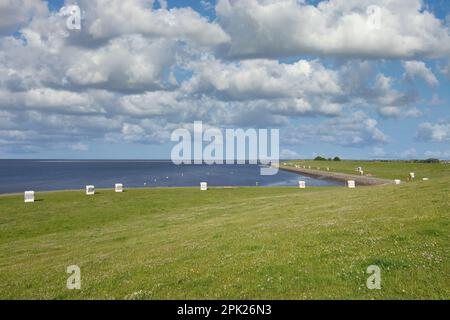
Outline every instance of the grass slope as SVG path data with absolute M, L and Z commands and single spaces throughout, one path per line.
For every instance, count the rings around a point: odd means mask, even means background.
M 266 299 L 331 299 L 338 298 L 351 299 L 414 298 L 450 299 L 449 266 L 450 194 L 450 175 L 447 167 L 432 168 L 427 164 L 420 164 L 416 170 L 418 177 L 423 172 L 433 180 L 378 187 L 363 187 L 352 190 L 340 187 L 299 189 L 293 188 L 259 188 L 213 189 L 202 193 L 196 188 L 131 190 L 121 194 L 101 190 L 95 197 L 87 197 L 81 192 L 62 192 L 38 194 L 39 202 L 24 205 L 22 196 L 0 197 L 0 299 L 93 299 L 233 298 Z M 82 291 L 66 290 L 66 267 L 74 264 L 81 267 Z M 382 290 L 366 289 L 366 268 L 374 263 L 382 269 Z M 389 178 L 399 174 L 388 168 L 383 169 L 374 163 L 373 172 Z M 409 172 L 410 168 L 400 165 L 401 172 Z M 370 164 L 362 164 L 370 172 Z
M 421 180 L 423 178 L 437 178 L 443 176 L 450 176 L 450 165 L 446 163 L 428 164 L 408 162 L 406 161 L 391 161 L 387 162 L 377 161 L 323 161 L 300 160 L 296 161 L 285 161 L 289 165 L 311 166 L 311 169 L 319 169 L 325 171 L 328 166 L 330 171 L 351 174 L 359 174 L 354 170 L 358 167 L 362 167 L 365 175 L 369 174 L 375 177 L 387 179 L 400 179 L 406 181 L 410 172 L 414 172 L 417 180 Z

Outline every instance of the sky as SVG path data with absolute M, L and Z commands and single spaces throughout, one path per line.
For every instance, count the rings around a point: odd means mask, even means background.
M 450 159 L 450 1 L 392 0 L 219 0 L 215 1 L 89 0 L 68 1 L 54 0 L 0 0 L 0 158 L 93 159 L 169 159 L 174 142 L 170 141 L 171 132 L 180 128 L 192 128 L 194 121 L 202 121 L 205 127 L 232 128 L 279 129 L 281 158 L 341 157 L 351 159 L 418 159 L 431 158 Z M 62 8 L 76 4 L 81 10 L 81 29 L 68 29 Z

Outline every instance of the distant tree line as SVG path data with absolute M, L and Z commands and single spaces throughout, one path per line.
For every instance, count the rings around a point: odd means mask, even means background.
M 329 159 L 319 156 L 318 156 L 313 160 L 318 161 L 340 161 L 342 160 L 338 157 L 337 156 L 333 158 L 327 158 Z
M 411 163 L 439 163 L 442 161 L 436 158 L 428 158 L 430 159 L 418 160 L 420 159 L 404 160 L 371 160 L 374 162 L 388 162 L 401 161 Z M 321 156 L 317 156 L 317 157 L 313 159 L 316 161 L 340 161 L 342 160 L 338 157 L 337 156 L 333 158 L 325 158 Z
M 396 162 L 415 163 L 438 163 L 445 162 L 444 160 L 440 161 L 442 160 L 435 158 L 428 158 L 430 159 L 426 159 L 418 160 L 420 159 L 404 160 L 377 160 L 374 162 Z
M 412 160 L 412 162 L 419 163 L 440 163 L 440 160 L 435 158 L 429 158 L 431 159 L 419 160 Z

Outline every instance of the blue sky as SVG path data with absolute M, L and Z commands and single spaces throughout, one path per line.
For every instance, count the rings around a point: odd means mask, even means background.
M 173 144 L 170 140 L 170 133 L 177 128 L 189 128 L 195 120 L 220 128 L 280 128 L 281 157 L 310 158 L 317 155 L 364 159 L 450 158 L 450 2 L 442 0 L 411 1 L 407 4 L 400 0 L 260 1 L 256 0 L 240 1 L 147 1 L 143 0 L 101 1 L 20 0 L 7 2 L 0 10 L 0 132 L 0 158 L 61 158 L 154 159 L 169 158 Z M 61 7 L 76 3 L 82 11 L 81 30 L 68 30 L 65 25 L 67 18 L 59 14 Z M 374 26 L 367 9 L 374 4 L 379 18 Z

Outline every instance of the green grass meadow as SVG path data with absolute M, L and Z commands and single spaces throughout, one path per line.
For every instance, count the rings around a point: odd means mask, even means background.
M 416 180 L 420 180 L 423 178 L 438 178 L 444 176 L 450 176 L 450 164 L 446 163 L 416 163 L 408 161 L 391 161 L 387 162 L 383 161 L 319 161 L 299 160 L 295 161 L 287 161 L 286 163 L 290 165 L 311 166 L 311 169 L 321 168 L 319 170 L 326 171 L 327 166 L 331 172 L 337 172 L 351 174 L 359 174 L 354 170 L 358 167 L 362 167 L 365 175 L 368 174 L 378 178 L 391 179 L 399 179 L 405 181 L 409 178 L 409 172 L 415 172 Z
M 307 162 L 297 161 L 312 166 L 329 167 L 333 171 L 354 173 L 354 168 L 361 165 L 365 172 L 383 178 L 404 180 L 411 171 L 416 172 L 417 180 L 403 184 L 350 189 L 339 187 L 319 187 L 302 190 L 293 187 L 213 188 L 203 193 L 198 188 L 136 189 L 117 194 L 110 190 L 99 190 L 95 196 L 88 197 L 81 191 L 38 193 L 36 203 L 24 204 L 22 195 L 0 197 L 0 299 L 450 299 L 450 293 L 450 164 L 420 164 L 397 162 Z M 368 265 L 378 265 L 381 269 L 381 290 L 369 290 L 366 286 Z M 66 267 L 77 264 L 81 269 L 81 290 L 68 290 Z M 431 181 L 420 181 L 425 175 Z

